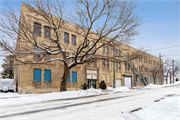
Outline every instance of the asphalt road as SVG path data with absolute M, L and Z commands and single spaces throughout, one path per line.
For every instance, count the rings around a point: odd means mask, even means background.
M 131 91 L 126 91 L 114 93 L 108 93 L 104 95 L 88 97 L 71 99 L 62 99 L 49 101 L 41 102 L 30 104 L 26 104 L 14 106 L 5 106 L 1 108 L 0 120 L 9 119 L 15 120 L 16 119 L 35 119 L 33 120 L 40 119 L 38 120 L 45 119 L 76 119 L 99 118 L 104 114 L 108 117 L 112 118 L 113 117 L 124 118 L 123 114 L 128 113 L 130 113 L 145 107 L 150 104 L 157 102 L 167 97 L 176 96 L 180 95 L 180 86 L 176 85 L 176 86 L 165 87 L 161 88 L 149 89 L 139 89 Z M 91 115 L 90 118 L 86 116 Z

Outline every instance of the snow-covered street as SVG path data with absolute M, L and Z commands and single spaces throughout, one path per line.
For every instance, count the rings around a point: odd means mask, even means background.
M 81 98 L 75 97 L 69 98 L 63 97 L 63 99 L 57 99 L 47 98 L 50 100 L 42 101 L 38 101 L 30 103 L 22 102 L 11 104 L 7 102 L 9 98 L 5 99 L 1 99 L 1 112 L 0 117 L 2 120 L 9 119 L 15 120 L 24 119 L 28 119 L 39 120 L 43 119 L 52 120 L 58 119 L 63 120 L 95 120 L 93 119 L 102 120 L 179 120 L 180 116 L 180 88 L 178 84 L 174 86 L 161 87 L 152 89 L 148 88 L 144 89 L 136 89 L 132 90 L 120 91 L 116 90 L 116 92 L 98 92 L 98 94 L 94 94 L 86 93 L 90 95 L 81 96 Z M 27 97 L 23 97 L 13 96 L 15 97 L 10 99 L 17 101 L 14 99 L 19 99 L 28 98 L 28 95 L 24 95 Z M 30 99 L 37 97 L 38 99 L 38 94 L 36 94 Z M 49 93 L 50 95 L 53 94 L 55 95 L 55 93 Z M 3 106 L 3 100 L 5 104 Z M 33 101 L 32 99 L 28 101 Z

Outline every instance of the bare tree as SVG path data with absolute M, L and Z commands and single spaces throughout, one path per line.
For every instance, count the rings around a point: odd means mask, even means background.
M 24 64 L 41 64 L 54 61 L 60 61 L 64 63 L 64 73 L 62 78 L 60 78 L 61 82 L 60 91 L 67 91 L 66 85 L 66 81 L 68 78 L 69 70 L 78 65 L 83 64 L 87 62 L 104 58 L 105 57 L 95 54 L 102 46 L 116 46 L 115 42 L 117 41 L 123 43 L 129 43 L 132 36 L 137 35 L 137 27 L 141 24 L 141 20 L 138 17 L 134 12 L 136 7 L 135 3 L 131 1 L 105 0 L 101 1 L 97 0 L 79 0 L 75 1 L 76 6 L 75 10 L 75 14 L 70 16 L 71 20 L 73 19 L 74 24 L 68 22 L 63 19 L 64 7 L 64 3 L 61 1 L 49 1 L 34 0 L 25 3 L 25 10 L 24 12 L 21 8 L 20 20 L 11 7 L 10 10 L 1 12 L 1 16 L 0 31 L 3 34 L 0 38 L 0 46 L 7 50 L 14 56 L 16 60 Z M 50 28 L 53 35 L 48 37 L 50 38 L 46 41 L 38 41 L 38 35 L 34 34 L 33 27 L 30 21 L 26 17 L 25 11 L 41 18 L 46 22 Z M 68 46 L 64 45 L 62 39 L 64 35 L 64 29 L 66 29 L 67 25 L 71 25 L 78 34 L 79 35 L 78 40 L 79 43 L 76 49 L 69 48 Z M 26 43 L 27 44 L 21 44 L 21 47 L 17 44 L 16 51 L 13 50 L 12 44 L 9 44 L 9 39 L 17 39 L 17 43 Z M 22 58 L 33 55 L 35 54 L 40 54 L 40 58 L 35 61 L 31 61 Z M 43 60 L 47 55 L 58 55 L 62 56 L 55 59 Z M 66 53 L 71 50 L 74 54 L 70 56 Z M 39 50 L 35 51 L 32 48 L 34 46 Z M 68 62 L 69 58 L 74 60 L 72 62 Z

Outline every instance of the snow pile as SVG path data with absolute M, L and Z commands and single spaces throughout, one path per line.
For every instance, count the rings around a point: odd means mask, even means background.
M 148 107 L 144 108 L 143 109 L 133 113 L 133 114 L 139 118 L 143 119 L 144 120 L 148 120 L 146 119 L 153 120 L 165 120 L 163 119 L 172 120 L 179 120 L 180 116 L 180 111 L 179 107 L 180 101 L 180 97 L 171 97 L 169 98 L 165 98 L 165 99 L 160 101 L 147 106 Z
M 162 86 L 163 85 L 158 85 L 150 84 L 144 87 L 145 88 L 161 88 Z
M 133 91 L 131 90 L 127 87 L 125 86 L 121 86 L 123 87 L 116 87 L 115 89 L 111 87 L 107 87 L 106 89 L 110 91 L 116 92 L 121 91 Z
M 80 97 L 87 96 L 97 95 L 106 94 L 104 93 L 103 93 L 101 89 L 96 89 L 90 88 L 92 89 L 84 90 L 73 91 L 57 92 L 50 93 L 38 94 L 26 94 L 10 93 L 0 93 L 0 104 L 1 102 L 0 106 L 14 105 L 19 104 L 25 104 L 37 102 L 47 101 L 51 100 L 64 99 L 68 99 Z

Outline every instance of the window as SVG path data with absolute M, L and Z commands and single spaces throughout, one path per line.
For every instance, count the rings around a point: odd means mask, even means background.
M 44 26 L 44 37 L 50 38 L 51 37 L 50 34 L 51 36 L 50 31 L 51 31 L 50 27 L 46 26 Z
M 133 71 L 134 69 L 134 64 L 133 66 Z
M 41 69 L 34 69 L 34 81 L 41 81 Z
M 139 72 L 141 72 L 141 67 L 139 65 Z
M 102 59 L 102 67 L 105 67 L 105 59 Z
M 117 69 L 117 62 L 115 62 L 115 69 Z
M 158 78 L 158 82 L 160 82 L 160 78 Z
M 69 33 L 64 32 L 64 41 L 65 43 L 69 43 Z
M 38 58 L 39 57 L 40 59 L 41 55 L 42 54 L 37 53 L 41 51 L 40 48 L 39 48 L 36 46 L 34 46 L 34 52 L 38 52 L 36 53 L 34 53 L 34 57 Z
M 98 61 L 94 60 L 93 65 L 95 68 L 97 66 L 97 62 Z
M 106 60 L 106 65 L 108 69 L 109 67 L 109 60 Z
M 73 35 L 71 37 L 71 43 L 72 45 L 76 45 L 76 37 L 77 36 Z
M 116 56 L 120 56 L 120 50 L 118 50 L 118 55 Z
M 48 54 L 47 55 L 46 54 L 44 58 L 47 59 L 51 59 L 51 56 L 52 55 Z M 49 51 L 51 50 L 49 49 L 48 49 Z
M 103 44 L 102 49 L 103 54 L 105 51 L 105 46 Z
M 128 70 L 130 70 L 130 64 L 128 62 Z
M 129 53 L 127 53 L 127 59 L 129 59 Z
M 124 66 L 125 64 L 125 70 L 127 70 L 127 67 L 125 62 Z
M 119 61 L 118 67 L 120 71 L 121 68 L 121 63 Z
M 106 46 L 106 54 L 109 54 L 109 48 L 110 47 Z
M 51 81 L 51 70 L 46 70 L 45 68 L 44 73 L 44 81 Z
M 93 50 L 96 50 L 96 44 L 93 48 Z M 95 43 L 96 42 L 93 42 L 93 46 Z
M 41 36 L 41 24 L 37 23 L 34 23 L 34 34 L 40 36 Z
M 73 56 L 72 61 L 73 63 L 75 60 L 75 55 L 76 54 L 72 53 L 72 58 Z
M 125 53 L 124 58 L 125 56 L 125 62 L 127 60 L 126 55 Z
M 117 55 L 117 49 L 115 49 L 114 54 L 116 57 Z
M 144 57 L 144 63 L 146 63 L 146 59 Z
M 70 82 L 70 73 L 69 71 L 67 82 Z
M 66 57 L 69 57 L 69 52 L 66 52 Z M 67 59 L 67 62 L 69 62 L 69 59 Z
M 153 82 L 153 78 L 151 76 L 150 78 L 150 82 Z
M 89 48 L 89 40 L 87 40 L 87 48 Z
M 77 82 L 77 72 L 72 72 L 72 82 Z

